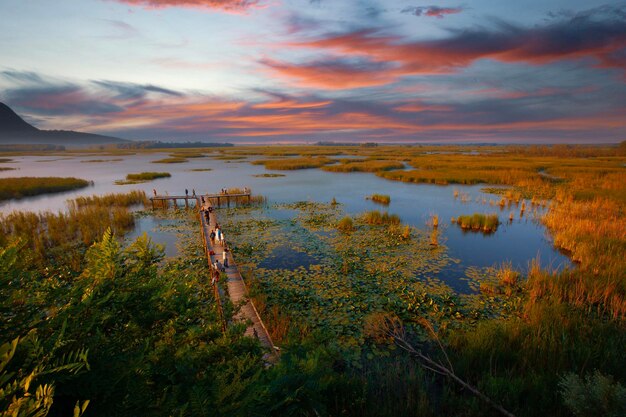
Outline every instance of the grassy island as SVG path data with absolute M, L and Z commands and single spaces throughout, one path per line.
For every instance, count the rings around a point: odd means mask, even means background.
M 10 178 L 4 178 L 0 179 L 0 200 L 15 199 L 43 194 L 62 192 L 86 187 L 92 184 L 92 182 L 82 179 L 71 177 L 14 177 Z

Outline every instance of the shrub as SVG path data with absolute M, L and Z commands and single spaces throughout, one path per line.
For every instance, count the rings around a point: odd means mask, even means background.
M 626 415 L 626 388 L 618 382 L 614 381 L 613 377 L 604 375 L 596 370 L 593 374 L 588 376 L 584 379 L 573 373 L 566 374 L 561 380 L 560 385 L 564 403 L 572 412 L 576 417 L 618 417 Z

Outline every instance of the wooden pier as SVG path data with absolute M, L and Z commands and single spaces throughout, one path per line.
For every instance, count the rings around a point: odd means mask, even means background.
M 244 321 L 247 325 L 245 335 L 257 338 L 268 351 L 264 358 L 268 364 L 276 363 L 280 351 L 274 344 L 256 308 L 249 297 L 247 286 L 237 267 L 231 251 L 227 251 L 228 266 L 225 270 L 227 277 L 226 281 L 229 297 L 234 305 L 240 308 L 235 317 L 236 321 Z M 177 200 L 185 200 L 185 207 L 190 207 L 190 200 L 200 211 L 200 224 L 203 242 L 211 277 L 213 277 L 215 270 L 214 264 L 217 259 L 222 265 L 224 247 L 217 242 L 211 242 L 210 235 L 211 231 L 216 229 L 218 223 L 215 210 L 209 213 L 209 221 L 206 220 L 205 214 L 212 207 L 212 201 L 220 202 L 225 201 L 230 204 L 229 198 L 244 197 L 250 201 L 250 192 L 235 194 L 215 194 L 175 196 L 155 196 L 150 199 L 154 208 L 154 201 L 172 201 L 176 204 Z M 224 331 L 226 326 L 221 301 L 222 295 L 216 282 L 214 286 L 214 292 Z
M 216 206 L 220 206 L 222 202 L 226 202 L 227 206 L 230 206 L 231 201 L 242 198 L 246 198 L 248 203 L 251 201 L 251 193 L 248 191 L 241 193 L 221 193 L 198 195 L 194 194 L 190 195 L 189 194 L 183 195 L 155 195 L 149 198 L 153 209 L 155 209 L 155 202 L 161 202 L 167 205 L 171 202 L 176 206 L 178 205 L 178 201 L 184 201 L 186 209 L 190 207 L 190 202 L 195 202 L 197 207 L 201 207 L 204 198 L 205 204 L 216 202 Z

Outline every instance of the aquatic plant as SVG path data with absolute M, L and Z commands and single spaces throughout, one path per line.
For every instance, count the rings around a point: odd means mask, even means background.
M 353 221 L 351 217 L 344 217 L 339 221 L 337 225 L 337 229 L 346 232 L 350 232 L 354 230 L 354 225 Z
M 387 212 L 382 213 L 377 210 L 373 210 L 375 211 L 370 211 L 363 214 L 362 218 L 365 223 L 372 225 L 399 225 L 401 221 L 398 215 L 392 214 L 391 215 Z
M 136 174 L 127 174 L 126 179 L 136 181 L 147 181 L 159 178 L 164 178 L 171 177 L 171 174 L 167 172 L 144 172 Z
M 499 223 L 498 214 L 493 214 L 487 215 L 479 213 L 475 213 L 472 215 L 462 215 L 455 219 L 455 223 L 463 229 L 466 230 L 483 231 L 481 232 L 489 233 L 494 232 L 497 228 Z
M 397 161 L 373 160 L 342 160 L 340 164 L 323 166 L 322 169 L 326 171 L 335 172 L 374 172 L 385 171 L 404 168 L 404 163 Z
M 72 177 L 62 178 L 64 177 L 12 177 L 8 178 L 0 178 L 0 200 L 4 200 L 32 196 L 49 193 L 57 193 L 85 187 L 92 185 L 92 182 L 85 180 Z
M 255 165 L 264 165 L 266 169 L 273 170 L 293 170 L 304 169 L 317 168 L 332 162 L 329 158 L 323 157 L 305 157 L 301 158 L 278 159 L 260 160 L 250 162 Z
M 157 160 L 152 161 L 152 163 L 166 163 L 170 164 L 175 163 L 184 163 L 189 161 L 185 158 L 181 157 L 171 157 L 167 158 L 164 158 Z
M 379 203 L 385 205 L 389 205 L 391 200 L 389 195 L 377 194 L 373 194 L 370 196 L 366 197 L 366 199 L 370 199 L 374 202 Z

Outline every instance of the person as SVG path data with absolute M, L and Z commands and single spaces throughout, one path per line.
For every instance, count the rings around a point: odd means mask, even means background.
M 195 189 L 192 189 L 192 196 L 195 197 L 196 195 Z
M 185 195 L 188 196 L 188 189 L 185 189 Z
M 225 245 L 225 238 L 224 233 L 220 231 L 220 238 L 219 236 L 220 245 L 224 247 Z
M 211 274 L 212 276 L 211 284 L 214 285 L 216 284 L 219 279 L 219 272 L 216 270 L 212 270 Z
M 222 261 L 225 268 L 227 268 L 229 267 L 228 262 L 227 251 L 228 253 L 228 248 L 225 247 L 222 253 Z
M 157 194 L 156 189 L 153 189 L 153 193 L 156 198 Z
M 218 259 L 216 259 L 214 263 L 214 266 L 217 271 L 225 272 L 225 269 L 220 263 Z
M 221 243 L 221 239 L 222 233 L 219 227 L 220 226 L 216 226 L 215 234 L 216 236 L 217 242 Z
M 204 196 L 201 196 L 201 202 L 204 206 L 205 201 Z
M 211 243 L 213 244 L 215 243 L 215 239 L 216 235 L 214 230 L 212 229 L 211 228 L 210 237 Z

